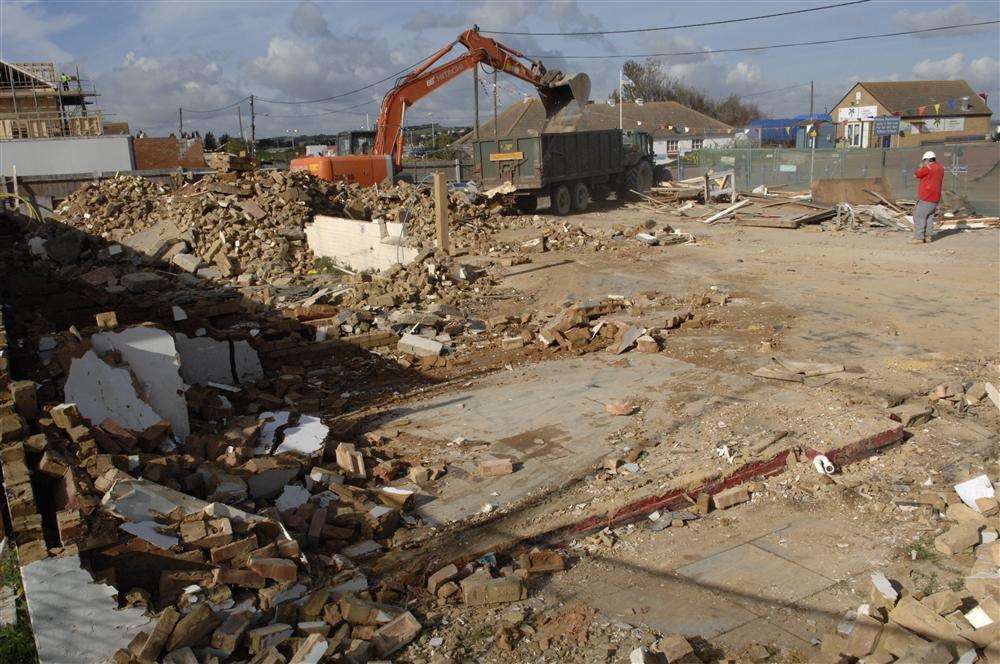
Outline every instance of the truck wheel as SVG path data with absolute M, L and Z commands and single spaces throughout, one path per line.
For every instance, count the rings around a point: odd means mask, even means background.
M 622 186 L 618 193 L 618 200 L 635 200 L 639 198 L 633 191 L 644 193 L 650 191 L 652 184 L 652 168 L 647 161 L 642 161 L 629 168 L 624 175 Z
M 553 190 L 552 197 L 552 202 L 551 207 L 555 214 L 559 216 L 565 216 L 571 211 L 572 205 L 572 197 L 569 188 L 565 185 L 559 185 Z
M 573 185 L 572 195 L 573 201 L 573 208 L 578 212 L 585 212 L 590 202 L 590 195 L 587 186 L 584 182 L 578 182 Z
M 532 214 L 536 212 L 538 202 L 536 196 L 524 196 L 516 198 L 516 205 L 519 211 L 523 214 Z
M 647 194 L 651 189 L 653 185 L 653 169 L 651 165 L 648 161 L 641 161 L 637 166 L 637 185 L 636 190 Z

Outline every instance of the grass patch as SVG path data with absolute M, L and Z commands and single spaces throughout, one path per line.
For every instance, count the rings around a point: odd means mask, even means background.
M 910 551 L 910 557 L 915 560 L 923 560 L 932 561 L 938 558 L 939 554 L 930 540 L 923 539 L 914 543 L 908 547 Z
M 0 664 L 29 664 L 38 662 L 37 654 L 24 599 L 18 565 L 12 546 L 8 546 L 0 562 L 0 578 L 3 586 L 14 589 L 17 596 L 17 623 L 0 629 Z

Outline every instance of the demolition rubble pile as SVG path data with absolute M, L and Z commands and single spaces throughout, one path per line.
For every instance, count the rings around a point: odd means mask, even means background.
M 407 236 L 418 246 L 431 244 L 434 236 L 434 207 L 429 188 L 400 183 L 387 188 L 369 188 L 318 179 L 303 173 L 270 172 L 221 173 L 170 189 L 143 179 L 124 175 L 82 187 L 57 208 L 56 221 L 108 242 L 122 244 L 184 271 L 215 280 L 228 280 L 244 285 L 308 273 L 316 267 L 303 230 L 317 213 L 359 220 L 405 221 Z M 500 225 L 499 217 L 506 207 L 501 198 L 492 199 L 455 192 L 449 197 L 455 246 L 472 246 Z M 55 255 L 67 255 L 66 263 L 75 261 L 77 255 L 87 254 L 86 238 L 49 238 Z M 73 252 L 60 251 L 62 244 L 73 245 Z
M 943 522 L 944 530 L 933 539 L 934 555 L 944 556 L 962 572 L 963 579 L 943 590 L 923 589 L 907 576 L 896 579 L 881 571 L 871 574 L 869 602 L 845 614 L 834 632 L 823 636 L 821 650 L 824 661 L 841 661 L 840 657 L 865 661 L 948 662 L 1000 661 L 1000 542 L 997 530 L 998 505 L 993 483 L 985 474 L 959 483 L 952 488 L 929 486 L 915 495 L 911 493 L 897 497 L 894 502 L 899 509 L 929 512 L 935 521 Z

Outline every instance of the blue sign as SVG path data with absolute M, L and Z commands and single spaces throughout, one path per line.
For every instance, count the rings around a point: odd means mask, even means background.
M 873 132 L 875 136 L 890 136 L 898 134 L 900 127 L 900 118 L 893 116 L 878 116 L 873 119 Z

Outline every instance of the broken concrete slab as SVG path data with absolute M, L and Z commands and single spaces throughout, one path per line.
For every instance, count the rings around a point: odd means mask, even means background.
M 184 440 L 190 432 L 187 405 L 184 395 L 187 387 L 180 375 L 180 359 L 173 336 L 158 328 L 136 326 L 117 332 L 102 332 L 92 336 L 91 341 L 95 350 L 102 354 L 117 350 L 138 379 L 153 409 L 161 418 L 170 422 L 173 433 L 180 440 Z
M 79 556 L 70 555 L 48 558 L 25 565 L 21 570 L 30 619 L 41 664 L 57 664 L 66 662 L 68 644 L 72 645 L 74 661 L 87 662 L 109 662 L 117 650 L 124 648 L 142 631 L 151 629 L 150 620 L 139 607 L 119 609 L 115 597 L 118 592 L 114 587 L 95 582 L 89 573 L 82 569 Z
M 419 335 L 411 334 L 407 334 L 402 336 L 397 345 L 397 349 L 401 352 L 410 354 L 419 357 L 436 357 L 440 355 L 443 348 L 443 343 Z
M 185 239 L 185 234 L 181 232 L 174 222 L 170 220 L 163 220 L 145 230 L 130 236 L 122 240 L 121 244 L 133 250 L 142 254 L 149 259 L 154 260 L 160 259 L 165 251 L 173 245 Z
M 141 431 L 161 421 L 162 417 L 151 405 L 141 398 L 136 388 L 137 379 L 128 367 L 114 367 L 103 361 L 92 350 L 86 352 L 83 356 L 72 360 L 64 391 L 67 400 L 74 402 L 82 415 L 95 423 L 109 419 L 128 429 Z
M 180 373 L 185 382 L 192 385 L 205 385 L 209 383 L 216 383 L 235 386 L 244 383 L 252 383 L 264 377 L 263 370 L 258 354 L 246 340 L 228 341 L 221 341 L 205 337 L 189 337 L 183 333 L 178 332 L 175 336 L 177 351 L 180 357 Z

